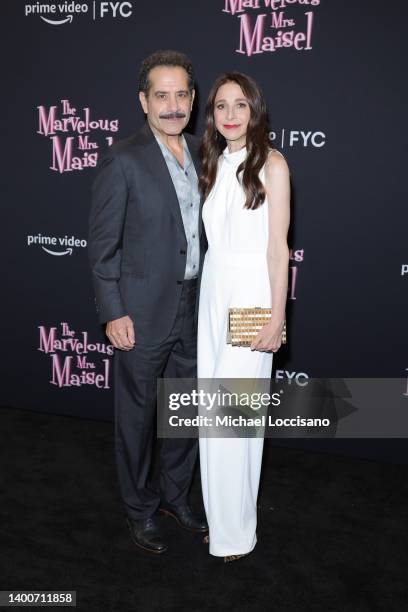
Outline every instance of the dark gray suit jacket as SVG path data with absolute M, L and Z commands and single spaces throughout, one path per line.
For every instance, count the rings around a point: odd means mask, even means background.
M 94 286 L 96 307 L 101 324 L 128 314 L 134 322 L 137 343 L 150 345 L 162 342 L 170 334 L 176 315 L 180 298 L 186 263 L 187 243 L 178 198 L 169 172 L 159 146 L 147 122 L 138 134 L 113 144 L 100 158 L 92 191 L 92 204 L 90 213 L 88 246 Z M 198 155 L 198 139 L 192 135 L 184 134 L 198 175 L 200 171 Z M 205 247 L 200 211 L 199 233 L 201 246 L 200 267 L 201 271 Z

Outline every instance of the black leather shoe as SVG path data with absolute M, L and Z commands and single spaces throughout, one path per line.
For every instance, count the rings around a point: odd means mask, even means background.
M 133 542 L 139 547 L 149 552 L 157 554 L 163 553 L 167 550 L 168 546 L 163 543 L 159 530 L 155 522 L 152 518 L 137 520 L 126 518 L 127 524 L 130 531 Z
M 206 521 L 195 516 L 188 505 L 177 506 L 163 505 L 159 508 L 159 512 L 174 518 L 180 526 L 187 530 L 198 533 L 206 533 L 208 530 L 208 526 Z

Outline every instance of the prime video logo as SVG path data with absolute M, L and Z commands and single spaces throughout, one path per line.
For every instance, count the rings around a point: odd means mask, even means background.
M 74 247 L 81 248 L 85 248 L 87 245 L 87 241 L 83 239 L 75 238 L 75 236 L 70 236 L 66 235 L 62 237 L 50 236 L 46 236 L 39 233 L 39 234 L 27 236 L 27 246 L 34 246 L 32 245 L 40 246 L 49 255 L 57 256 L 72 255 L 73 249 Z
M 25 4 L 25 17 L 32 16 L 39 16 L 42 20 L 50 25 L 56 26 L 72 23 L 75 16 L 91 13 L 93 20 L 102 19 L 106 17 L 117 18 L 127 18 L 131 16 L 133 11 L 132 3 L 128 1 L 103 1 L 99 2 L 93 1 L 91 4 L 66 0 L 65 2 L 53 3 L 34 2 Z
M 269 132 L 269 139 L 274 143 L 278 144 L 281 148 L 290 147 L 301 147 L 305 148 L 308 147 L 321 148 L 325 146 L 326 142 L 326 135 L 323 131 L 303 130 L 295 130 L 282 128 L 280 131 L 273 131 Z

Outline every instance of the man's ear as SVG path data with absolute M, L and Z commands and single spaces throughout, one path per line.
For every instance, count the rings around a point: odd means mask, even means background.
M 145 114 L 147 114 L 148 110 L 147 109 L 147 100 L 146 96 L 144 92 L 139 92 L 139 97 L 140 103 Z
M 191 93 L 191 110 L 192 108 L 195 96 L 195 90 L 193 89 Z

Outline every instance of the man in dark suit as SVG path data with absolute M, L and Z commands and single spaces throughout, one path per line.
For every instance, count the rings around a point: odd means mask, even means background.
M 115 432 L 116 459 L 121 493 L 132 538 L 139 547 L 154 553 L 162 553 L 167 549 L 154 518 L 157 510 L 174 517 L 181 526 L 191 531 L 205 533 L 208 524 L 192 512 L 187 498 L 197 457 L 198 444 L 196 439 L 163 439 L 160 455 L 160 482 L 158 486 L 149 479 L 152 456 L 154 427 L 156 420 L 156 382 L 158 377 L 191 378 L 196 377 L 196 343 L 197 279 L 204 254 L 200 245 L 200 200 L 197 181 L 198 161 L 198 145 L 196 137 L 182 133 L 189 120 L 194 98 L 194 76 L 192 64 L 185 55 L 172 51 L 158 51 L 143 61 L 139 77 L 139 96 L 147 121 L 138 134 L 113 144 L 100 160 L 94 185 L 90 218 L 89 249 L 99 321 L 106 324 L 106 333 L 115 348 L 114 364 Z

